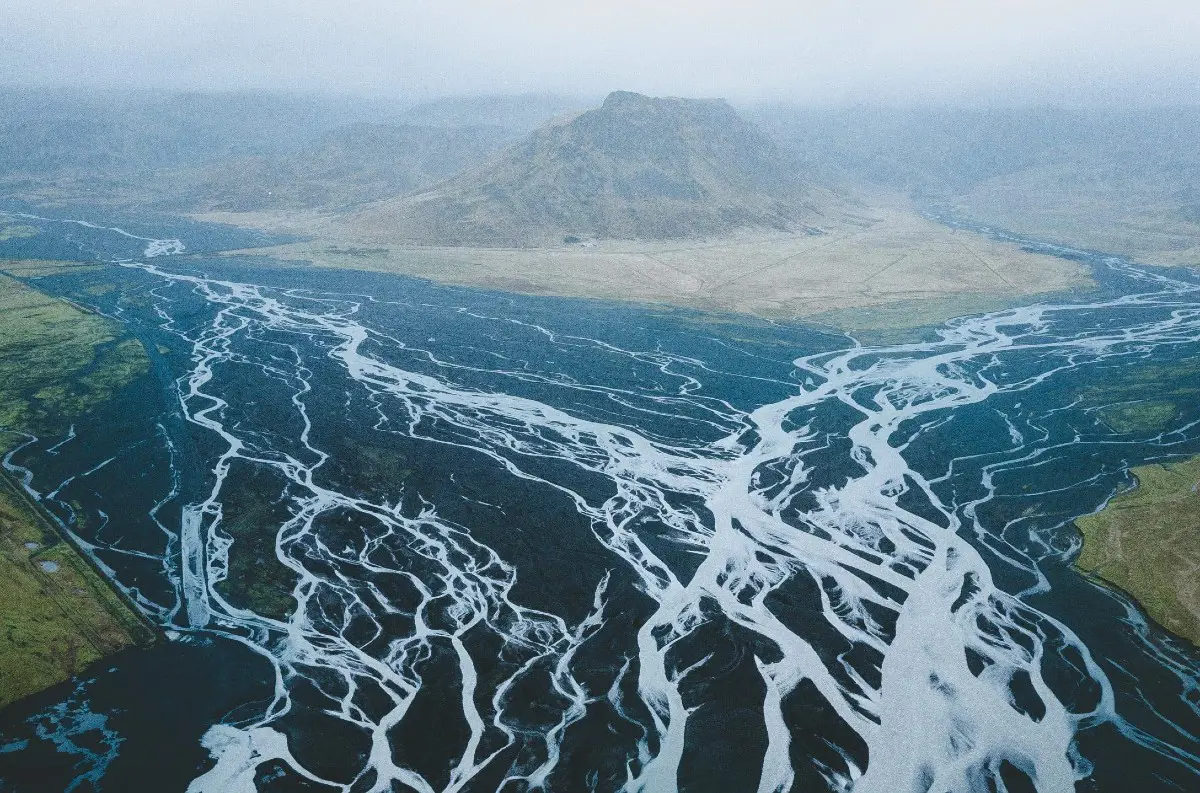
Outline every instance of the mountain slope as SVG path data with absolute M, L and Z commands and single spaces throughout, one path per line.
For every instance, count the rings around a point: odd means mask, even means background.
M 0 177 L 96 174 L 126 176 L 154 169 L 183 168 L 224 159 L 274 155 L 301 150 L 322 135 L 346 123 L 382 116 L 388 109 L 363 102 L 315 97 L 243 93 L 185 93 L 161 98 L 148 94 L 107 91 L 73 91 L 53 89 L 18 89 L 0 87 Z
M 518 137 L 529 133 L 556 117 L 578 112 L 591 106 L 593 102 L 578 97 L 549 94 L 524 94 L 520 95 L 496 95 L 448 97 L 427 101 L 407 109 L 399 117 L 399 123 L 430 127 L 461 127 L 484 126 L 504 127 Z
M 525 246 L 560 244 L 565 236 L 623 239 L 662 239 L 717 236 L 748 227 L 787 231 L 809 231 L 827 221 L 817 206 L 831 204 L 832 195 L 803 184 L 797 166 L 769 137 L 739 116 L 724 101 L 648 97 L 616 91 L 598 108 L 540 128 L 488 164 L 418 194 L 387 201 L 347 216 L 342 222 L 355 234 L 383 240 L 443 245 Z
M 1195 265 L 1200 262 L 1200 107 L 1164 107 L 1137 109 L 1075 109 L 1049 108 L 935 109 L 853 108 L 838 110 L 777 107 L 758 110 L 753 117 L 823 181 L 856 187 L 881 185 L 918 196 L 922 204 L 951 210 L 961 218 L 1050 241 L 1130 256 L 1144 263 Z
M 332 131 L 311 146 L 299 152 L 223 161 L 163 175 L 163 193 L 171 195 L 178 206 L 194 211 L 255 211 L 289 209 L 342 209 L 419 190 L 486 161 L 490 155 L 512 140 L 505 129 L 496 127 L 435 128 L 410 125 L 358 123 Z

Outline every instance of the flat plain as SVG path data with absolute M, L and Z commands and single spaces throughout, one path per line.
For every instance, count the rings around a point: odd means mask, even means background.
M 619 300 L 752 315 L 773 320 L 813 319 L 846 328 L 914 327 L 1023 300 L 1031 296 L 1092 287 L 1086 267 L 1072 261 L 1040 254 L 973 232 L 952 229 L 923 217 L 902 202 L 894 201 L 864 210 L 861 225 L 842 224 L 818 235 L 757 232 L 711 240 L 678 242 L 600 241 L 539 248 L 420 247 L 349 235 L 332 220 L 224 213 L 195 216 L 199 219 L 307 235 L 308 241 L 230 253 L 268 256 L 320 266 L 404 274 L 446 283 L 534 294 Z

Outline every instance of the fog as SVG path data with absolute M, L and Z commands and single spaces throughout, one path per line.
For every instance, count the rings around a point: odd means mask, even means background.
M 657 0 L 447 0 L 437 3 L 371 0 L 332 3 L 313 0 L 119 0 L 115 2 L 4 0 L 0 3 L 0 84 L 9 85 L 328 92 L 422 99 L 437 95 L 549 91 L 596 96 L 616 87 L 656 94 L 719 95 L 742 101 L 792 100 L 809 103 L 1096 104 L 1200 103 L 1200 3 L 1189 0 L 1098 0 L 866 1 L 849 3 L 773 0 L 733 2 Z

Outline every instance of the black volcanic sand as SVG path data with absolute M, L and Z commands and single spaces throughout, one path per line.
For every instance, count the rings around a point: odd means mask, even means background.
M 458 366 L 456 385 L 519 394 L 595 420 L 620 420 L 660 439 L 713 440 L 723 431 L 671 416 L 636 414 L 601 394 L 567 391 L 538 378 L 519 380 L 490 370 L 522 369 L 666 396 L 680 384 L 652 362 L 613 356 L 582 342 L 573 347 L 552 346 L 534 325 L 639 351 L 660 348 L 707 362 L 702 391 L 744 409 L 779 399 L 795 387 L 794 356 L 840 347 L 844 340 L 808 329 L 580 301 L 523 297 L 442 287 L 391 275 L 274 268 L 265 260 L 160 259 L 172 269 L 205 269 L 220 277 L 376 299 L 362 305 L 360 319 Z M 498 551 L 519 573 L 512 600 L 577 620 L 587 612 L 598 578 L 612 569 L 610 624 L 580 652 L 577 677 L 602 696 L 627 656 L 637 656 L 631 633 L 651 608 L 619 560 L 602 547 L 565 495 L 506 475 L 500 463 L 476 452 L 392 434 L 384 444 L 371 429 L 377 415 L 369 399 L 348 396 L 336 365 L 306 346 L 316 388 L 307 402 L 314 417 L 313 444 L 336 455 L 320 473 L 324 484 L 378 499 L 403 489 L 437 504 L 440 512 Z M 210 765 L 199 738 L 216 722 L 240 723 L 264 712 L 274 684 L 269 665 L 242 644 L 224 639 L 194 638 L 121 654 L 74 681 L 12 705 L 0 714 L 0 791 L 62 790 L 92 767 L 37 734 L 38 717 L 64 702 L 81 727 L 75 743 L 102 752 L 107 729 L 116 752 L 101 781 L 108 791 L 178 791 Z M 121 300 L 156 283 L 144 273 L 111 267 L 102 271 L 39 279 L 37 287 L 120 315 L 152 353 L 152 372 L 120 395 L 111 420 L 98 420 L 53 459 L 43 452 L 56 439 L 44 439 L 18 460 L 36 471 L 39 489 L 119 452 L 120 461 L 70 492 L 92 527 L 100 509 L 122 533 L 151 539 L 158 530 L 145 515 L 169 485 L 171 465 L 161 439 L 172 438 L 182 493 L 163 510 L 163 522 L 177 531 L 179 508 L 211 485 L 208 461 L 223 450 L 218 438 L 182 421 L 171 388 L 189 366 L 187 347 L 161 329 L 148 302 Z M 1097 507 L 1122 482 L 1127 466 L 1162 455 L 1161 441 L 1150 431 L 1117 444 L 1100 442 L 1095 418 L 1080 410 L 1056 410 L 1081 399 L 1098 373 L 1080 368 L 1025 391 L 963 408 L 948 422 L 927 432 L 905 452 L 914 470 L 931 477 L 944 473 L 948 459 L 993 451 L 1008 438 L 1004 417 L 1033 419 L 1059 447 L 1052 465 L 1001 473 L 996 480 L 1006 495 L 980 508 L 986 526 L 1011 526 L 1003 538 L 1017 549 L 1068 548 L 1074 531 L 1068 520 Z M 770 658 L 774 649 L 719 617 L 673 649 L 669 665 L 681 670 L 712 654 L 683 692 L 691 717 L 679 782 L 686 791 L 754 790 L 766 735 L 760 711 L 764 691 L 753 658 Z M 1134 724 L 1163 740 L 1176 741 L 1155 712 L 1199 733 L 1196 715 L 1180 697 L 1181 681 L 1148 655 L 1124 621 L 1122 603 L 1075 573 L 1064 559 L 1040 564 L 1054 588 L 1029 602 L 1070 626 L 1093 652 L 1117 688 L 1118 710 Z M 451 689 L 458 673 L 447 646 L 439 646 L 422 668 L 427 683 L 394 741 L 396 757 L 445 783 L 452 744 L 466 734 Z M 807 683 L 783 701 L 799 790 L 820 789 L 822 767 L 845 768 L 842 751 L 861 764 L 869 759 L 861 742 Z M 562 765 L 549 782 L 552 790 L 587 790 L 592 779 L 624 779 L 624 761 L 641 735 L 600 696 L 568 734 Z M 1196 789 L 1196 779 L 1184 769 L 1104 725 L 1081 732 L 1078 748 L 1096 767 L 1079 791 Z M 320 697 L 298 686 L 295 712 L 276 724 L 300 758 L 331 779 L 349 780 L 365 752 L 363 736 L 319 713 Z M 829 660 L 852 649 L 817 615 L 818 585 L 802 574 L 768 601 L 773 611 Z M 280 449 L 295 431 L 278 386 L 267 387 L 248 369 L 225 383 L 231 418 L 277 427 Z M 1062 697 L 1086 710 L 1098 695 L 1081 682 L 1078 659 L 1050 652 L 1045 677 Z M 608 484 L 566 464 L 522 461 L 594 502 L 610 496 Z M 981 495 L 981 462 L 964 462 L 937 490 L 945 501 L 961 504 Z M 809 490 L 842 483 L 854 468 L 836 441 L 818 462 Z M 158 598 L 166 587 L 156 566 L 110 557 L 120 577 Z M 1123 363 L 1123 374 L 1176 367 L 1198 353 L 1195 345 Z M 684 581 L 696 563 L 695 555 L 676 551 L 648 525 L 647 541 Z M 269 762 L 257 770 L 261 791 L 317 789 Z M 318 527 L 332 546 L 363 533 L 357 517 L 329 514 Z M 185 328 L 210 320 L 212 308 L 178 291 L 171 315 Z M 278 493 L 284 486 L 236 465 L 227 486 L 248 493 Z M 420 352 L 367 349 L 412 372 L 445 373 Z M 1003 587 L 1016 592 L 1032 583 L 997 561 L 997 548 L 975 537 Z M 52 253 L 102 250 L 105 237 L 88 233 L 85 240 L 40 241 Z M 855 417 L 832 409 L 811 419 L 836 438 Z M 1200 400 L 1182 401 L 1176 427 L 1200 418 Z M 1173 455 L 1200 454 L 1200 438 L 1192 436 L 1171 447 Z M 522 716 L 533 726 L 547 715 L 531 700 Z M 1015 768 L 1004 771 L 1009 790 L 1024 790 Z M 635 675 L 627 675 L 622 690 L 632 711 Z M 1109 291 L 1130 288 L 1116 277 L 1099 273 Z M 119 285 L 116 292 L 96 294 L 100 281 Z M 482 684 L 502 670 L 479 669 Z M 464 311 L 521 323 L 479 320 Z M 1181 657 L 1195 659 L 1195 649 L 1175 647 Z M 927 515 L 928 504 L 904 504 Z
M 61 703 L 69 703 L 71 712 L 93 714 L 79 719 L 69 736 L 74 743 L 94 752 L 106 746 L 98 722 L 121 738 L 115 756 L 103 776 L 103 790 L 154 793 L 184 790 L 191 780 L 212 764 L 199 740 L 214 723 L 258 715 L 269 703 L 275 681 L 268 663 L 242 644 L 224 639 L 203 638 L 161 642 L 151 649 L 125 651 L 97 665 L 84 677 L 59 685 L 10 706 L 0 714 L 0 775 L 5 793 L 37 793 L 67 789 L 74 779 L 95 767 L 86 755 L 57 752 L 54 740 L 38 735 L 38 727 L 48 722 L 42 715 Z M 20 741 L 30 741 L 23 751 L 2 751 Z M 101 789 L 85 781 L 77 790 Z

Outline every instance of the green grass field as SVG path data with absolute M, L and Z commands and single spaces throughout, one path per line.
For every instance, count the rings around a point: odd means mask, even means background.
M 0 629 L 0 707 L 77 674 L 93 662 L 126 646 L 153 641 L 153 632 L 8 478 L 0 475 Z M 0 454 L 21 441 L 26 433 L 42 436 L 60 434 L 74 421 L 86 421 L 91 408 L 112 398 L 117 391 L 147 370 L 148 360 L 139 342 L 124 337 L 114 322 L 43 294 L 15 279 L 0 274 Z M 69 267 L 63 263 L 2 261 L 0 269 L 18 276 L 37 277 Z
M 41 517 L 6 477 L 0 477 L 0 611 L 0 707 L 80 673 L 94 662 L 125 647 L 152 641 L 152 631 L 134 614 L 89 564 Z
M 16 239 L 29 238 L 37 235 L 39 231 L 36 227 L 17 224 L 19 225 L 4 225 L 0 226 L 0 242 Z
M 1121 588 L 1137 599 L 1151 618 L 1174 633 L 1200 646 L 1200 491 L 1200 461 L 1199 457 L 1181 463 L 1143 466 L 1131 470 L 1138 482 L 1137 486 L 1114 497 L 1102 512 L 1078 519 L 1075 523 L 1084 536 L 1084 548 L 1076 565 Z
M 12 278 L 0 274 L 0 427 L 37 434 L 54 431 L 88 410 L 92 404 L 110 399 L 115 389 L 147 370 L 148 360 L 138 341 L 119 338 L 120 330 L 113 322 L 97 315 L 88 313 L 65 301 L 47 296 Z M 26 275 L 24 270 L 0 262 L 0 269 Z

